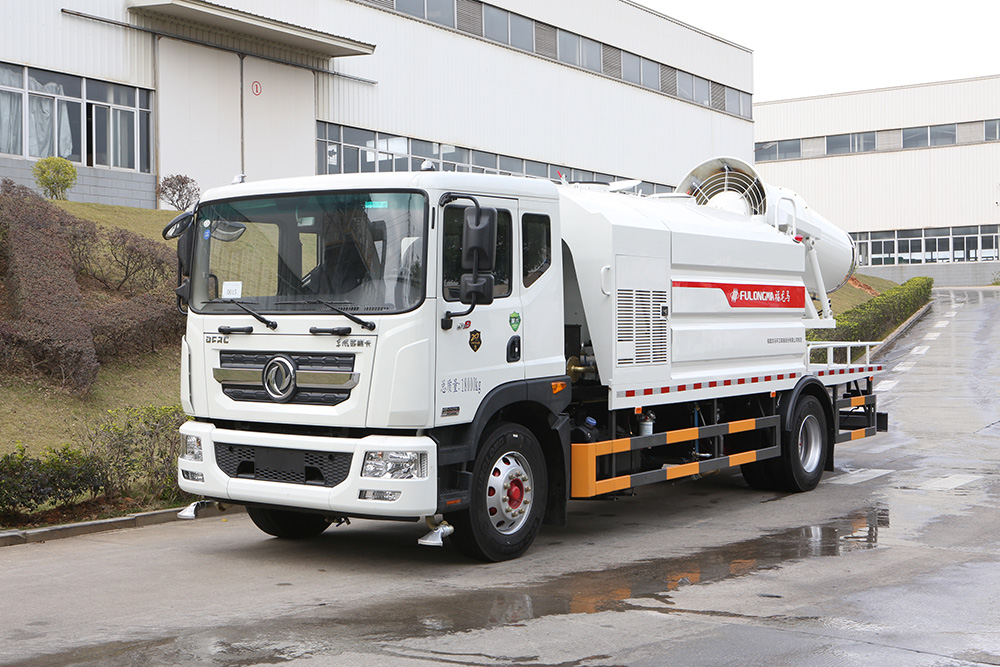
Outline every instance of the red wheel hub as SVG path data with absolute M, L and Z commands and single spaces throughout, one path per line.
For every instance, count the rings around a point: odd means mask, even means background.
M 509 489 L 507 490 L 508 504 L 512 509 L 517 509 L 521 504 L 524 497 L 524 487 L 523 482 L 519 479 L 515 479 L 511 481 Z

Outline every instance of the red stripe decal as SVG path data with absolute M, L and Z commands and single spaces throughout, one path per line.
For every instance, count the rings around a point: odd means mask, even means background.
M 626 397 L 635 397 L 636 393 L 634 390 L 627 390 L 626 393 Z
M 697 390 L 702 388 L 702 383 L 695 383 L 694 385 L 693 383 L 692 389 Z
M 731 386 L 732 384 L 732 380 L 728 380 L 728 379 L 724 381 L 724 386 Z
M 747 383 L 745 378 L 741 378 L 737 380 L 737 384 L 740 385 Z
M 687 387 L 686 385 L 679 385 L 677 389 L 677 391 L 685 391 Z
M 718 382 L 716 381 L 711 381 L 709 384 L 709 388 L 714 388 L 718 386 Z
M 723 292 L 731 308 L 789 308 L 803 309 L 805 304 L 805 288 L 801 286 L 795 286 L 701 282 L 683 281 L 673 281 L 673 288 L 699 288 L 718 289 Z
M 643 395 L 647 395 L 646 396 L 654 394 L 652 389 L 646 389 L 644 390 L 643 391 Z

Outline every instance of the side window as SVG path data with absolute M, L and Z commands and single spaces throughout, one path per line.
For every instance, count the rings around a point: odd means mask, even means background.
M 463 272 L 461 264 L 462 234 L 465 206 L 450 206 L 445 208 L 443 225 L 444 241 L 442 258 L 443 292 L 446 301 L 459 301 L 460 278 Z M 496 264 L 494 268 L 494 298 L 505 297 L 511 295 L 511 272 L 512 216 L 508 210 L 499 209 L 498 217 Z
M 545 215 L 528 213 L 522 217 L 522 241 L 523 255 L 522 262 L 524 287 L 529 287 L 551 266 L 551 238 L 549 217 Z

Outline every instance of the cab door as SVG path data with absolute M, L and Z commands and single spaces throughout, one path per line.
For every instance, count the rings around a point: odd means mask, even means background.
M 475 195 L 481 206 L 497 208 L 497 248 L 494 269 L 494 299 L 491 305 L 476 305 L 469 315 L 452 316 L 450 329 L 439 328 L 437 340 L 437 368 L 435 388 L 436 425 L 464 423 L 472 420 L 481 401 L 491 390 L 503 384 L 524 379 L 524 367 L 521 350 L 521 303 L 519 253 L 513 250 L 520 247 L 518 200 Z M 439 213 L 442 224 L 440 256 L 441 260 L 441 297 L 438 301 L 439 321 L 448 312 L 461 314 L 470 308 L 459 301 L 463 220 L 468 201 L 460 200 L 443 208 Z

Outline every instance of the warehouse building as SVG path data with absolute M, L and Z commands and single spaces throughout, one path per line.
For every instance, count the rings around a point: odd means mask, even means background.
M 983 285 L 1000 277 L 1000 76 L 986 77 L 755 104 L 755 161 L 764 179 L 793 189 L 830 220 L 850 232 L 858 246 L 860 271 L 900 282 L 919 274 L 933 277 L 937 286 Z
M 32 186 L 31 165 L 42 156 L 64 156 L 78 168 L 78 184 L 68 195 L 73 200 L 155 207 L 156 178 L 173 173 L 191 176 L 204 188 L 229 183 L 237 173 L 251 180 L 308 174 L 413 170 L 428 160 L 438 169 L 586 180 L 636 179 L 639 193 L 669 192 L 688 168 L 716 154 L 752 159 L 752 55 L 749 50 L 626 0 L 292 0 L 278 3 L 261 0 L 64 0 L 5 3 L 6 20 L 0 23 L 0 175 Z

